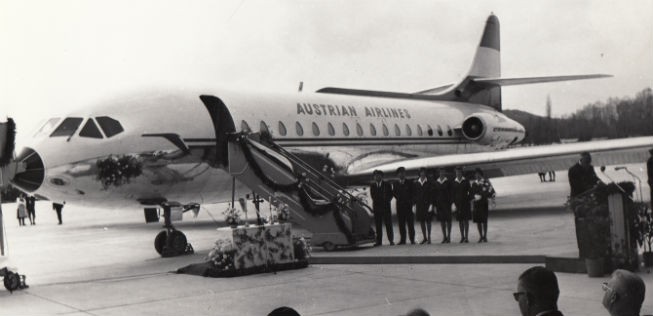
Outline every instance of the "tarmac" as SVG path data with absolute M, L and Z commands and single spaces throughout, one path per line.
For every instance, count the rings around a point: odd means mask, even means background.
M 562 207 L 568 188 L 566 176 L 559 171 L 557 182 L 540 183 L 536 175 L 497 179 L 492 181 L 499 195 L 496 209 L 490 212 L 489 243 L 475 243 L 478 237 L 475 225 L 470 225 L 470 244 L 460 244 L 456 222 L 453 227 L 453 244 L 439 244 L 441 237 L 439 224 L 434 221 L 432 245 L 413 245 L 370 247 L 326 253 L 315 246 L 311 265 L 304 269 L 229 278 L 208 278 L 171 273 L 184 265 L 202 262 L 215 240 L 214 229 L 220 225 L 223 205 L 205 205 L 196 219 L 188 212 L 176 226 L 185 232 L 196 251 L 193 255 L 161 259 L 153 248 L 153 240 L 162 224 L 145 224 L 142 210 L 114 210 L 82 208 L 67 204 L 63 211 L 64 225 L 57 225 L 55 213 L 47 202 L 37 202 L 36 226 L 19 227 L 14 216 L 15 204 L 2 204 L 8 245 L 8 256 L 0 259 L 0 266 L 13 266 L 27 276 L 28 289 L 9 293 L 0 287 L 0 315 L 265 315 L 278 306 L 291 306 L 304 315 L 401 315 L 418 306 L 435 315 L 519 315 L 519 309 L 512 296 L 520 273 L 531 266 L 543 264 L 542 257 L 549 255 L 577 255 L 572 215 Z M 600 285 L 609 277 L 591 278 L 583 274 L 557 273 L 561 293 L 558 307 L 567 315 L 608 315 L 601 303 L 603 292 Z M 644 279 L 649 293 L 653 290 L 653 273 L 643 269 L 638 274 Z M 653 314 L 653 296 L 648 294 L 641 314 Z M 395 243 L 399 238 L 395 226 Z

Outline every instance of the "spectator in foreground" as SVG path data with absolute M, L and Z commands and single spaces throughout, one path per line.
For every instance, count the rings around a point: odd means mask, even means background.
M 518 282 L 517 292 L 513 293 L 514 298 L 518 303 L 522 316 L 562 316 L 563 314 L 557 309 L 557 302 L 559 295 L 559 290 L 557 278 L 553 272 L 541 266 L 535 266 L 524 271 L 519 277 Z
M 277 308 L 272 311 L 267 315 L 269 316 L 300 316 L 300 315 L 297 311 L 290 307 L 284 306 Z
M 645 285 L 643 281 L 638 275 L 626 270 L 617 269 L 613 273 L 611 279 L 603 284 L 604 295 L 602 300 L 603 306 L 607 309 L 611 316 L 634 316 L 639 315 L 645 296 Z

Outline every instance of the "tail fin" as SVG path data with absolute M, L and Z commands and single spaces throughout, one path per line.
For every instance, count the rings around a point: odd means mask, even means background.
M 499 111 L 502 110 L 501 86 L 539 83 L 561 81 L 578 80 L 611 77 L 610 75 L 598 74 L 518 78 L 502 78 L 500 62 L 500 32 L 499 19 L 492 13 L 487 19 L 485 27 L 471 67 L 466 77 L 456 84 L 451 84 L 413 93 L 407 93 L 352 89 L 329 87 L 318 90 L 319 93 L 325 93 L 407 99 L 453 101 L 466 102 L 487 105 Z
M 442 100 L 451 100 L 488 105 L 500 111 L 502 106 L 501 101 L 501 89 L 499 85 L 475 82 L 474 79 L 491 78 L 499 78 L 501 74 L 500 51 L 500 26 L 498 18 L 492 13 L 488 18 L 479 44 L 476 51 L 471 67 L 467 75 L 463 80 L 443 91 L 441 88 L 436 88 L 418 92 L 415 94 L 433 95 Z

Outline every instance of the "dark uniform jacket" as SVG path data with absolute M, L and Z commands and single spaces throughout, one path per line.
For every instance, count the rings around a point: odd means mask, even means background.
M 572 197 L 576 196 L 590 189 L 600 181 L 594 170 L 594 166 L 590 166 L 587 168 L 582 167 L 579 162 L 574 165 L 568 171 L 568 177 L 570 185 L 571 190 L 570 195 Z
M 466 178 L 462 177 L 462 179 L 460 182 L 455 179 L 452 182 L 453 199 L 455 203 L 461 203 L 470 201 L 470 196 L 469 192 L 470 188 L 470 184 Z
M 404 179 L 403 184 L 399 179 L 393 183 L 393 195 L 396 200 L 397 207 L 411 207 L 413 203 L 412 189 L 412 183 L 409 179 Z
M 428 210 L 428 207 L 432 204 L 431 189 L 432 191 L 431 183 L 428 179 L 422 184 L 419 182 L 419 178 L 413 182 L 413 199 L 418 209 L 423 208 Z
M 444 178 L 444 181 L 441 182 L 440 177 L 434 181 L 433 185 L 434 197 L 434 203 L 438 212 L 442 210 L 450 210 L 452 202 L 452 192 L 453 188 L 452 185 L 452 181 L 447 178 Z
M 379 186 L 377 182 L 373 182 L 370 187 L 370 194 L 372 199 L 374 212 L 391 212 L 391 205 L 390 203 L 393 197 L 392 187 L 389 183 L 385 181 L 381 181 Z

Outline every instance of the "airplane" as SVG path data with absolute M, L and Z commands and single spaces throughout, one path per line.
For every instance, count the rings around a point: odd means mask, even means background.
M 374 169 L 392 173 L 401 165 L 414 175 L 419 168 L 450 168 L 461 165 L 467 170 L 481 168 L 490 178 L 566 168 L 576 162 L 579 152 L 592 152 L 596 164 L 608 164 L 640 162 L 646 158 L 646 151 L 653 146 L 653 136 L 534 147 L 515 147 L 527 135 L 524 127 L 502 113 L 501 90 L 502 86 L 610 77 L 602 74 L 517 78 L 501 78 L 499 19 L 494 15 L 489 15 L 468 75 L 457 83 L 412 93 L 379 91 L 326 87 L 311 93 L 261 93 L 210 88 L 202 89 L 160 88 L 100 101 L 60 117 L 50 118 L 33 136 L 30 143 L 15 154 L 13 148 L 14 124 L 11 120 L 0 127 L 0 159 L 3 179 L 23 191 L 48 200 L 112 208 L 137 208 L 160 207 L 164 210 L 165 229 L 155 237 L 155 248 L 162 256 L 183 254 L 187 237 L 171 225 L 172 208 L 197 209 L 200 204 L 223 202 L 253 191 L 276 206 L 284 204 L 291 209 L 291 222 L 313 232 L 312 243 L 328 249 L 374 242 L 370 209 L 347 189 L 370 183 Z

